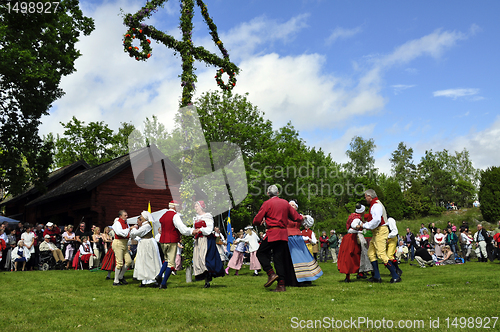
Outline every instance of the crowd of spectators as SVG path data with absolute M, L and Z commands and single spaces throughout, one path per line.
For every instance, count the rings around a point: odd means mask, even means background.
M 85 267 L 90 269 L 99 268 L 103 257 L 111 246 L 114 235 L 110 227 L 106 227 L 102 234 L 100 228 L 93 225 L 89 230 L 85 222 L 81 222 L 75 232 L 73 225 L 59 227 L 51 222 L 34 226 L 28 223 L 24 224 L 20 222 L 16 225 L 11 225 L 7 222 L 0 224 L 0 270 L 7 271 L 31 271 L 42 268 L 43 264 L 47 262 L 51 268 L 61 269 L 80 268 Z

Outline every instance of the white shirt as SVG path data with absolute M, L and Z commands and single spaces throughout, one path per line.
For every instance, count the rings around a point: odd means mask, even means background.
M 390 232 L 388 236 L 389 239 L 392 238 L 396 237 L 398 235 L 398 231 L 395 219 L 391 217 L 392 218 L 388 218 L 388 220 L 387 224 L 389 228 Z
M 383 213 L 383 209 L 381 205 L 377 203 L 376 203 L 371 207 L 370 211 L 371 217 L 372 215 L 372 220 L 363 224 L 363 228 L 372 230 L 376 228 L 380 225 L 382 218 Z
M 130 232 L 130 228 L 126 227 L 128 228 L 123 229 L 121 223 L 117 220 L 120 218 L 116 218 L 114 223 L 112 227 L 115 234 L 124 238 L 126 238 L 128 237 Z
M 315 234 L 313 231 L 311 234 L 311 238 L 307 237 L 308 236 L 303 236 L 303 240 L 305 241 L 309 240 L 311 244 L 315 245 L 317 242 L 317 238 L 316 240 Z
M 34 249 L 33 243 L 35 235 L 33 232 L 28 233 L 24 232 L 23 234 L 22 232 L 21 239 L 23 240 L 26 247 L 31 246 L 31 248 L 29 248 L 30 254 L 31 254 L 35 252 L 35 247 Z
M 170 211 L 176 212 L 176 213 L 173 217 L 173 224 L 176 229 L 183 235 L 187 236 L 192 235 L 194 228 L 188 227 L 182 222 L 181 218 L 179 213 L 172 209 L 167 210 Z M 213 228 L 213 217 L 212 219 L 212 230 Z
M 195 218 L 195 222 L 201 220 L 205 221 L 206 225 L 206 227 L 201 227 L 200 229 L 203 235 L 206 236 L 210 235 L 213 231 L 214 225 L 213 216 L 209 213 L 204 213 L 206 214 L 196 216 Z M 188 234 L 183 234 L 186 235 L 190 235 Z M 179 229 L 178 227 L 179 231 L 182 231 Z
M 259 249 L 259 245 L 260 246 L 258 242 L 259 238 L 257 234 L 254 232 L 250 235 L 247 234 L 244 238 L 243 241 L 249 244 L 249 252 L 251 253 Z
M 152 228 L 149 222 L 143 222 L 142 226 L 141 226 L 137 229 L 135 229 L 135 228 L 130 231 L 130 237 L 133 238 L 137 237 L 141 238 L 143 237 L 150 232 L 151 232 Z

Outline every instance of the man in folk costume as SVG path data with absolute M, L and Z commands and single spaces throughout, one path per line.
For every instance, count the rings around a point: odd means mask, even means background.
M 165 214 L 161 217 L 159 221 L 161 225 L 160 245 L 161 245 L 165 260 L 158 274 L 155 279 L 160 285 L 160 289 L 166 289 L 168 279 L 173 271 L 175 271 L 176 262 L 175 261 L 178 244 L 181 238 L 181 234 L 187 236 L 195 234 L 194 228 L 187 227 L 182 221 L 180 216 L 177 212 L 179 205 L 178 201 L 172 200 L 169 204 L 169 208 Z
M 124 278 L 125 273 L 128 268 L 132 264 L 132 260 L 128 250 L 128 240 L 130 236 L 130 232 L 132 228 L 126 222 L 128 215 L 125 210 L 119 210 L 119 217 L 115 219 L 113 226 L 113 230 L 115 234 L 115 238 L 112 243 L 112 248 L 115 254 L 116 261 L 115 272 L 115 276 L 113 286 L 125 285 L 129 283 Z
M 153 236 L 153 233 L 158 233 L 159 223 L 155 221 L 152 215 L 147 211 L 143 211 L 137 219 L 137 224 L 139 228 L 131 230 L 130 235 L 133 238 L 139 237 L 140 239 L 137 248 L 137 253 L 133 277 L 141 281 L 140 287 L 145 287 L 149 284 L 153 284 L 155 278 L 158 274 L 161 268 L 160 256 L 157 243 Z M 160 284 L 154 284 L 155 288 Z
M 379 271 L 377 257 L 382 260 L 384 264 L 391 274 L 391 283 L 401 282 L 401 279 L 397 273 L 392 261 L 390 261 L 387 255 L 387 239 L 389 234 L 389 230 L 387 226 L 387 214 L 385 208 L 382 203 L 378 200 L 376 192 L 372 189 L 365 190 L 365 199 L 370 205 L 369 213 L 365 215 L 365 219 L 366 223 L 358 227 L 372 230 L 372 239 L 369 244 L 368 255 L 373 268 L 373 277 L 369 278 L 368 281 L 380 283 L 382 282 Z
M 395 254 L 398 243 L 398 230 L 395 219 L 389 216 L 387 224 L 389 231 L 387 243 L 387 255 L 390 261 L 392 261 L 398 275 L 401 276 L 403 272 L 400 268 L 399 268 L 397 259 L 395 258 Z
M 268 287 L 278 279 L 278 285 L 274 291 L 279 292 L 286 291 L 285 284 L 285 276 L 284 255 L 287 254 L 288 246 L 288 233 L 287 228 L 288 220 L 295 221 L 303 221 L 303 216 L 293 209 L 287 201 L 278 197 L 279 193 L 278 189 L 276 185 L 270 185 L 267 190 L 267 195 L 271 198 L 263 203 L 258 213 L 253 220 L 253 225 L 260 225 L 265 219 L 266 229 L 266 234 L 257 252 L 257 256 L 263 269 L 267 272 L 268 280 L 264 286 Z M 271 255 L 272 255 L 277 274 L 274 271 L 271 265 Z

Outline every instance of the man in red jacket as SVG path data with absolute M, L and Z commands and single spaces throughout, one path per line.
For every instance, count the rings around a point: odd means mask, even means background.
M 268 186 L 267 195 L 271 198 L 264 202 L 253 221 L 253 225 L 260 225 L 264 220 L 266 227 L 266 234 L 257 252 L 257 257 L 263 269 L 267 272 L 268 280 L 264 286 L 269 287 L 274 281 L 278 280 L 278 285 L 274 291 L 279 292 L 285 291 L 285 275 L 284 256 L 288 248 L 288 233 L 287 228 L 288 220 L 295 221 L 302 221 L 303 217 L 294 209 L 290 205 L 287 201 L 278 197 L 279 193 L 278 189 L 276 185 Z M 277 274 L 274 271 L 271 265 L 271 251 L 273 259 Z
M 167 281 L 173 269 L 175 272 L 175 261 L 177 250 L 177 245 L 180 240 L 180 235 L 194 235 L 195 230 L 184 225 L 177 211 L 179 205 L 177 201 L 174 200 L 169 203 L 169 210 L 161 217 L 159 221 L 161 225 L 161 232 L 160 241 L 159 241 L 163 251 L 165 260 L 159 274 L 155 279 L 160 285 L 159 289 L 167 289 Z

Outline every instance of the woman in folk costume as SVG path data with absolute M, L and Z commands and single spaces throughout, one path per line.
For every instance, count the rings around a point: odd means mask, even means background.
M 155 284 L 155 278 L 159 273 L 162 265 L 158 248 L 153 234 L 157 234 L 160 225 L 148 211 L 143 211 L 137 219 L 137 224 L 139 228 L 131 230 L 130 234 L 131 238 L 140 238 L 137 248 L 136 260 L 134 270 L 133 277 L 141 281 L 140 287 L 144 287 L 149 284 Z
M 210 281 L 215 277 L 224 276 L 225 273 L 223 264 L 216 246 L 215 236 L 212 234 L 214 225 L 213 216 L 209 213 L 205 212 L 206 207 L 204 201 L 197 201 L 195 204 L 195 210 L 197 215 L 194 219 L 194 229 L 198 232 L 195 236 L 195 242 L 193 252 L 193 265 L 195 277 L 195 280 L 205 280 L 205 288 L 210 287 Z
M 364 210 L 364 206 L 361 210 L 361 204 L 356 204 L 356 212 L 350 215 L 346 223 L 347 234 L 343 238 L 341 245 L 339 249 L 338 262 L 337 266 L 340 273 L 346 274 L 345 282 L 351 282 L 350 278 L 350 274 L 358 273 L 360 269 L 361 253 L 361 247 L 358 243 L 358 231 L 354 228 L 362 224 L 360 215 Z
M 309 283 L 319 278 L 323 273 L 317 262 L 312 255 L 307 246 L 300 230 L 301 222 L 295 222 L 288 219 L 287 231 L 288 229 L 288 246 L 290 254 L 292 267 L 289 274 L 294 274 L 293 278 L 299 283 Z M 313 218 L 305 215 L 302 224 L 308 228 L 312 226 L 314 222 Z M 296 210 L 298 209 L 297 201 L 293 200 L 288 203 Z
M 108 271 L 108 275 L 106 276 L 106 280 L 110 280 L 111 278 L 111 272 L 115 271 L 116 264 L 114 251 L 111 247 L 111 244 L 109 244 L 108 248 L 102 262 L 101 270 L 106 271 Z M 105 230 L 104 234 L 108 236 L 110 241 L 105 241 L 111 243 L 114 239 L 114 234 L 108 230 L 106 233 L 106 229 L 110 229 L 110 227 L 106 227 Z
M 249 269 L 254 271 L 253 276 L 259 276 L 259 270 L 261 270 L 261 266 L 256 254 L 259 247 L 259 238 L 256 232 L 254 231 L 252 226 L 246 226 L 245 229 L 246 235 L 243 240 L 244 242 L 248 244 L 248 251 L 250 255 L 250 265 Z

